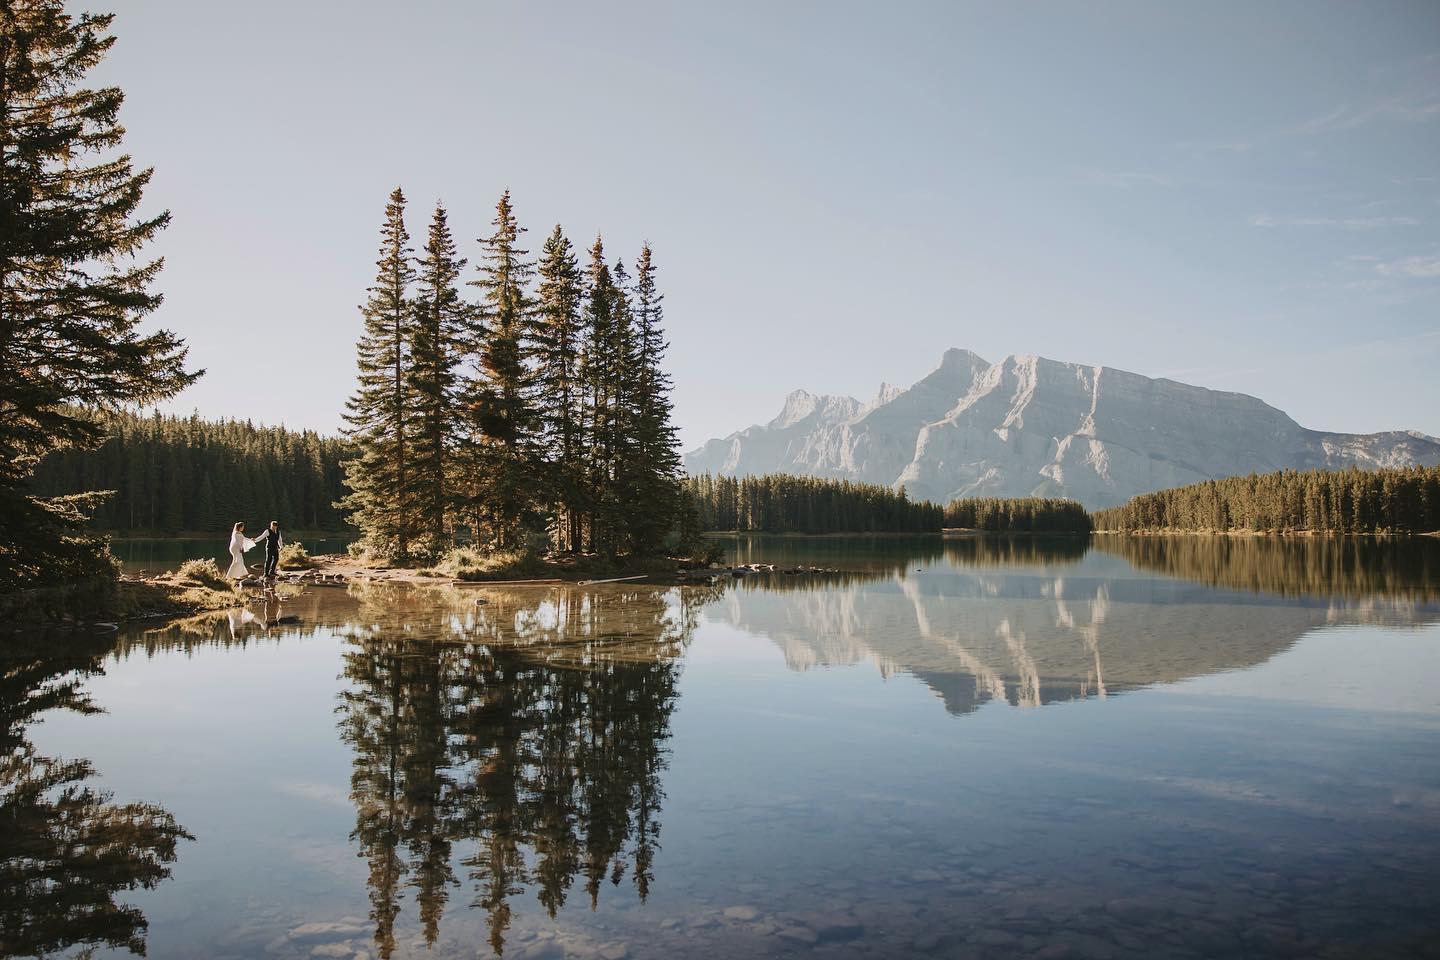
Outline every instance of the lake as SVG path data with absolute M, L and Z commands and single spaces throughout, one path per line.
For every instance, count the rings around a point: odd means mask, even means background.
M 293 599 L 177 624 L 6 639 L 0 697 L 8 757 L 0 785 L 0 955 L 71 954 L 93 942 L 104 957 L 143 947 L 151 958 L 648 957 L 1436 957 L 1440 939 L 1440 540 L 1077 539 L 734 539 L 726 542 L 735 561 L 826 566 L 831 574 L 759 574 L 686 588 L 628 584 L 413 589 L 391 585 L 315 586 Z

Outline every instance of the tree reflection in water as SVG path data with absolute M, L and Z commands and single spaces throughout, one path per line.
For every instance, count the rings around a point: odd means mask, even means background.
M 0 957 L 49 955 L 72 947 L 110 947 L 145 954 L 147 921 L 140 909 L 115 901 L 119 892 L 153 887 L 169 877 L 179 839 L 193 839 L 164 808 L 148 803 L 114 804 L 110 795 L 87 784 L 96 773 L 90 761 L 41 756 L 27 737 L 28 727 L 52 711 L 68 710 L 84 714 L 101 712 L 85 691 L 83 681 L 102 672 L 101 661 L 112 648 L 111 638 L 62 633 L 58 636 L 16 635 L 0 646 L 0 844 Z
M 1328 536 L 1300 537 L 1202 536 L 1110 536 L 1096 537 L 1098 549 L 1121 556 L 1134 567 L 1219 587 L 1289 596 L 1376 598 L 1432 603 L 1440 599 L 1440 541 L 1430 537 L 1392 538 Z
M 543 589 L 400 590 L 356 587 L 361 610 L 343 662 L 351 688 L 340 695 L 341 736 L 354 750 L 351 794 L 357 813 L 352 837 L 369 866 L 370 913 L 381 958 L 393 954 L 402 899 L 413 895 L 426 944 L 434 944 L 451 891 L 467 884 L 473 906 L 486 911 L 491 949 L 501 955 L 512 916 L 512 899 L 529 889 L 552 918 L 565 905 L 578 879 L 593 910 L 607 881 L 617 887 L 629 877 L 641 902 L 649 895 L 660 829 L 661 780 L 679 671 L 678 657 L 693 632 L 698 608 L 717 594 L 714 590 L 566 586 Z

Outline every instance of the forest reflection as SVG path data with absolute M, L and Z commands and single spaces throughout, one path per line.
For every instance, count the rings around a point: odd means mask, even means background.
M 563 586 L 537 599 L 534 591 L 419 591 L 377 588 L 357 589 L 360 625 L 349 637 L 339 710 L 342 738 L 354 751 L 351 786 L 357 819 L 351 837 L 369 866 L 368 887 L 376 948 L 382 959 L 393 954 L 402 902 L 412 898 L 425 943 L 434 944 L 452 894 L 463 888 L 470 907 L 486 912 L 491 950 L 502 955 L 517 899 L 529 891 L 552 918 L 577 892 L 593 909 L 605 888 L 626 885 L 644 902 L 654 881 L 652 862 L 659 845 L 662 784 L 681 653 L 694 631 L 697 610 L 718 592 L 693 588 L 610 590 Z
M 145 954 L 148 922 L 139 908 L 116 901 L 117 893 L 156 886 L 168 878 L 179 840 L 192 838 L 165 808 L 149 803 L 114 804 L 110 795 L 90 784 L 97 773 L 89 760 L 42 756 L 28 737 L 28 727 L 56 710 L 88 714 L 101 712 L 85 690 L 85 680 L 103 673 L 103 660 L 112 650 L 112 636 L 64 633 L 15 634 L 0 645 L 0 957 L 45 956 L 78 947 L 88 951 L 102 946 Z
M 952 538 L 927 537 L 854 539 L 826 538 L 744 537 L 720 538 L 731 562 L 837 567 L 836 573 L 804 576 L 765 575 L 745 578 L 746 586 L 764 590 L 809 590 L 896 579 L 943 562 L 956 569 L 1073 567 L 1095 553 L 1124 559 L 1133 568 L 1213 587 L 1292 597 L 1376 598 L 1410 602 L 1440 601 L 1440 538 L 1167 536 L 991 536 Z
M 1096 536 L 1097 549 L 1121 557 L 1136 568 L 1218 587 L 1292 597 L 1384 598 L 1425 603 L 1440 600 L 1440 540 L 1432 537 L 1396 538 L 1344 537 L 1116 536 Z

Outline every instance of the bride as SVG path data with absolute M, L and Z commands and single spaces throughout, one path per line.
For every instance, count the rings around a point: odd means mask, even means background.
M 258 542 L 244 536 L 244 521 L 239 521 L 234 526 L 229 548 L 233 560 L 227 572 L 228 577 L 238 582 L 244 579 L 249 575 L 249 570 L 244 561 L 243 553 L 254 547 Z

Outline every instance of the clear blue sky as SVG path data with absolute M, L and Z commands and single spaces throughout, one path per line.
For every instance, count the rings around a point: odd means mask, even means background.
M 582 247 L 602 229 L 610 250 L 632 255 L 646 238 L 654 244 L 667 301 L 678 419 L 686 446 L 773 416 L 792 387 L 870 397 L 882 379 L 908 385 L 957 345 L 994 360 L 1015 352 L 1111 366 L 1259 395 L 1310 427 L 1440 430 L 1440 3 L 1031 3 L 309 3 L 136 0 L 116 6 L 119 42 L 99 78 L 125 88 L 129 151 L 157 171 L 147 202 L 173 211 L 159 321 L 183 334 L 209 375 L 170 407 L 334 431 L 354 379 L 353 351 L 387 191 L 401 183 L 411 199 L 411 232 L 418 237 L 439 197 L 472 259 L 501 189 L 510 188 L 533 250 L 557 220 Z

